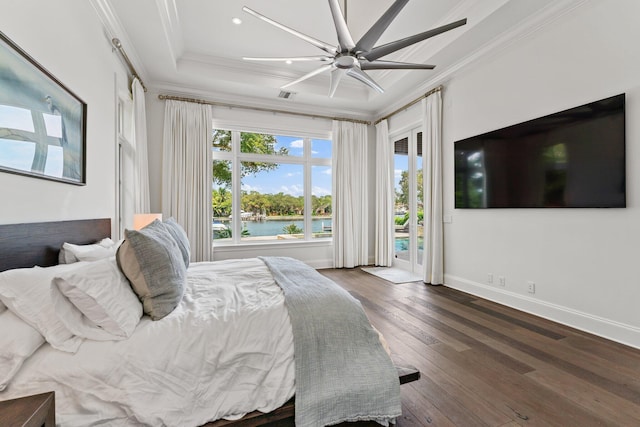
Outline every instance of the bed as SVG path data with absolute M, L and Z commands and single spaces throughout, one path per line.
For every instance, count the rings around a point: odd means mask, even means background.
M 188 268 L 185 288 L 177 306 L 156 322 L 147 314 L 133 324 L 125 322 L 116 330 L 109 324 L 96 328 L 84 328 L 85 317 L 71 317 L 63 322 L 72 336 L 62 341 L 48 339 L 27 356 L 0 396 L 3 400 L 55 390 L 58 422 L 62 425 L 87 425 L 101 423 L 107 425 L 257 425 L 295 421 L 299 425 L 331 424 L 347 421 L 375 420 L 383 424 L 399 415 L 399 394 L 397 388 L 389 385 L 389 370 L 385 367 L 379 372 L 370 370 L 378 361 L 357 363 L 346 374 L 326 359 L 315 360 L 321 364 L 303 366 L 301 338 L 326 325 L 332 338 L 314 338 L 310 344 L 312 355 L 327 348 L 338 354 L 342 349 L 332 350 L 330 339 L 345 339 L 333 331 L 340 330 L 320 317 L 309 325 L 296 326 L 294 317 L 317 317 L 306 304 L 305 289 L 296 297 L 303 300 L 297 307 L 292 301 L 300 277 L 304 277 L 305 288 L 331 287 L 330 281 L 313 270 L 288 259 L 265 258 L 190 264 Z M 47 268 L 37 269 L 43 280 L 52 281 L 45 273 L 57 268 L 54 281 L 71 278 L 75 271 L 98 270 L 108 261 L 82 260 L 77 264 L 55 266 L 60 259 L 59 249 L 64 243 L 90 247 L 110 236 L 110 219 L 98 219 L 47 223 L 0 225 L 0 268 L 9 279 L 0 279 L 0 292 L 13 274 L 36 265 Z M 350 407 L 337 415 L 326 415 L 359 393 L 363 400 L 384 402 L 372 406 L 388 406 L 381 412 Z M 391 363 L 380 342 L 375 329 L 362 326 L 365 343 L 374 349 L 370 352 Z M 311 377 L 331 377 L 328 371 L 337 370 L 333 375 L 355 375 L 355 380 L 327 392 L 327 385 Z M 391 366 L 396 384 L 418 379 L 419 371 Z M 9 309 L 1 307 L 0 320 L 8 312 L 21 310 L 4 294 Z M 373 376 L 373 384 L 386 381 L 386 385 L 367 391 Z M 365 360 L 370 356 L 357 354 L 357 360 Z M 356 397 L 349 405 L 362 405 Z M 62 306 L 54 304 L 58 317 Z M 307 412 L 306 418 L 299 418 L 301 412 Z M 318 402 L 317 391 L 324 396 Z

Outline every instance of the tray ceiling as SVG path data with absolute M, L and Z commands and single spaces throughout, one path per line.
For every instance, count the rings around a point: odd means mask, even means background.
M 285 25 L 331 44 L 338 44 L 327 0 L 224 0 L 92 0 L 110 32 L 120 40 L 146 85 L 163 92 L 252 105 L 370 118 L 388 111 L 447 80 L 458 70 L 508 45 L 512 41 L 542 27 L 548 21 L 580 2 L 576 0 L 411 0 L 383 34 L 377 46 L 464 18 L 469 19 L 466 25 L 383 57 L 387 60 L 435 64 L 435 70 L 385 70 L 367 71 L 386 91 L 380 94 L 351 79 L 343 79 L 333 98 L 328 98 L 329 74 L 322 74 L 286 89 L 295 94 L 289 99 L 278 98 L 281 86 L 298 78 L 317 67 L 317 63 L 259 63 L 243 61 L 244 56 L 308 56 L 322 53 L 317 48 L 242 11 L 242 6 L 247 6 Z M 354 39 L 358 40 L 394 0 L 340 0 L 344 12 L 346 2 L 346 20 Z M 233 24 L 232 18 L 241 18 L 242 24 Z

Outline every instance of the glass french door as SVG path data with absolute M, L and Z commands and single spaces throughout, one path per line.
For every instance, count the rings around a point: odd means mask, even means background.
M 422 132 L 417 128 L 394 138 L 394 169 L 395 209 L 394 224 L 395 256 L 394 265 L 417 274 L 422 274 L 422 266 L 424 242 L 424 226 L 422 156 Z

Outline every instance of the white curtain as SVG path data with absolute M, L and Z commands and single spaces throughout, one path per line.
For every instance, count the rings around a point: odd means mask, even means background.
M 173 217 L 183 226 L 191 243 L 191 261 L 210 261 L 212 252 L 212 214 L 211 197 L 212 185 L 212 168 L 211 145 L 213 116 L 210 105 L 167 100 L 165 106 L 163 145 L 163 183 L 162 198 L 163 214 L 166 218 Z
M 334 268 L 351 267 L 368 264 L 368 227 L 367 166 L 367 125 L 342 121 L 333 121 L 332 144 L 333 196 L 333 217 L 332 226 L 333 230 Z
M 375 265 L 380 266 L 392 266 L 394 255 L 394 201 L 393 172 L 393 145 L 389 140 L 388 123 L 386 119 L 376 125 L 376 217 L 375 240 Z
M 133 132 L 134 160 L 135 164 L 134 171 L 134 213 L 150 213 L 150 198 L 149 183 L 148 160 L 147 137 L 145 98 L 145 92 L 139 80 L 135 77 L 132 83 L 133 105 L 133 118 L 132 122 Z
M 444 280 L 443 247 L 442 196 L 442 105 L 441 92 L 437 91 L 422 100 L 423 124 L 423 167 L 424 199 L 424 230 L 423 281 L 434 285 L 443 284 Z

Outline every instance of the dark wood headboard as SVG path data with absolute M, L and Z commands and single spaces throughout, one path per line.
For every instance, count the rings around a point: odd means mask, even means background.
M 77 244 L 90 244 L 111 236 L 111 222 L 110 218 L 17 224 L 0 225 L 0 271 L 16 268 L 28 268 L 36 265 L 44 267 L 58 264 L 58 255 L 61 245 L 65 242 Z

